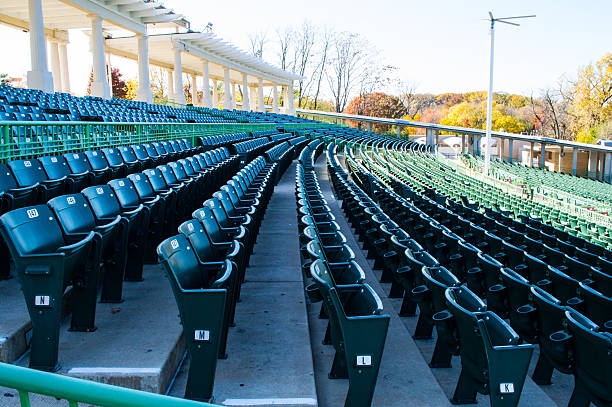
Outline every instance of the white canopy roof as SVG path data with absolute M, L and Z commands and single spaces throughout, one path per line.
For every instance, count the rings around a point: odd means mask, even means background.
M 42 3 L 43 7 L 44 25 L 47 30 L 90 29 L 91 24 L 87 16 L 95 13 L 104 19 L 103 27 L 106 31 L 127 30 L 137 33 L 146 33 L 148 24 L 156 27 L 180 27 L 189 29 L 189 22 L 181 15 L 165 7 L 157 1 L 137 0 L 44 0 Z M 28 0 L 0 0 L 0 22 L 22 29 L 28 29 Z
M 259 78 L 263 78 L 265 85 L 270 85 L 274 83 L 288 85 L 294 80 L 300 80 L 300 76 L 280 69 L 241 50 L 211 33 L 194 33 L 188 33 L 149 35 L 149 58 L 152 65 L 172 69 L 174 62 L 174 47 L 178 47 L 184 51 L 182 58 L 182 69 L 184 73 L 202 75 L 203 71 L 203 60 L 209 60 L 209 74 L 212 79 L 223 80 L 224 76 L 223 70 L 225 66 L 230 67 L 230 81 L 242 83 L 242 72 L 247 73 L 249 86 L 256 86 Z M 132 59 L 137 60 L 138 51 L 137 37 L 112 38 L 106 39 L 105 45 L 107 52 Z

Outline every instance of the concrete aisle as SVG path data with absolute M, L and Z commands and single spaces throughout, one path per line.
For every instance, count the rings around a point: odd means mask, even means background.
M 246 280 L 242 287 L 241 302 L 237 304 L 235 327 L 230 328 L 227 353 L 228 359 L 218 361 L 214 391 L 215 403 L 236 406 L 317 406 L 312 357 L 302 279 L 300 268 L 295 196 L 295 162 L 288 169 L 276 187 L 268 206 L 246 274 Z M 170 394 L 181 397 L 184 392 L 186 376 L 184 365 Z

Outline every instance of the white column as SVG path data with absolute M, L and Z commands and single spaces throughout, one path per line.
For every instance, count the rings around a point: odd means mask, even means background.
M 279 113 L 279 107 L 278 102 L 279 104 L 278 95 L 278 88 L 276 83 L 273 83 L 273 112 L 275 113 Z
M 256 88 L 254 87 L 250 87 L 249 90 L 249 101 L 250 111 L 254 111 L 256 110 L 255 105 L 256 107 Z
M 248 78 L 246 73 L 242 73 L 242 78 L 243 82 L 242 86 L 243 94 L 243 103 L 242 110 L 245 111 L 250 111 L 250 104 L 249 95 Z
M 60 67 L 59 47 L 57 41 L 50 41 L 49 44 L 50 48 L 51 66 L 51 70 L 53 79 L 54 91 L 57 92 L 62 92 L 62 85 Z
M 294 94 L 293 81 L 291 81 L 288 88 L 288 95 L 289 93 L 288 102 L 288 110 L 289 110 L 287 114 L 294 115 L 295 117 L 296 113 L 294 102 Z
M 216 79 L 213 79 L 212 83 L 213 87 L 212 92 L 212 107 L 216 109 L 220 108 L 219 107 L 218 90 L 218 83 Z
M 232 84 L 231 86 L 230 79 L 230 71 L 229 67 L 224 67 L 224 99 L 223 108 L 226 110 L 232 110 L 231 90 Z
M 186 104 L 186 99 L 185 99 L 183 82 L 182 73 L 182 65 L 181 56 L 182 50 L 180 44 L 176 43 L 173 43 L 174 59 L 174 102 L 182 104 Z
M 47 67 L 46 43 L 42 10 L 42 0 L 28 0 L 30 49 L 31 53 L 31 70 L 27 72 L 27 84 L 29 89 L 38 89 L 48 93 L 53 92 L 53 78 Z
M 198 97 L 197 79 L 196 75 L 192 74 L 191 76 L 192 86 L 191 90 L 192 94 L 192 104 L 195 106 L 200 104 L 199 101 Z
M 138 81 L 137 100 L 149 103 L 152 103 L 153 98 L 150 84 L 148 42 L 148 35 L 138 34 L 136 35 L 138 42 Z
M 63 42 L 59 44 L 60 69 L 61 73 L 62 92 L 69 93 L 71 89 L 70 86 L 69 71 L 68 64 L 67 47 L 67 43 Z
M 211 108 L 212 106 L 210 91 L 210 87 L 209 65 L 208 60 L 203 60 L 203 96 L 202 105 L 205 107 Z M 216 80 L 214 88 L 216 89 Z
M 113 96 L 113 89 L 112 72 L 112 68 L 110 54 L 108 53 L 106 54 L 105 55 L 105 61 L 106 59 L 105 67 L 106 79 L 108 83 L 110 92 L 110 98 L 114 97 Z
M 102 27 L 102 20 L 100 16 L 96 15 L 91 15 L 89 16 L 92 26 L 91 48 L 93 56 L 93 80 L 91 86 L 91 94 L 106 99 L 110 99 L 111 95 L 110 87 L 106 78 L 106 69 L 104 47 L 104 41 Z
M 232 109 L 236 110 L 238 109 L 237 100 L 237 93 L 238 95 L 237 88 L 237 84 L 233 82 L 232 83 L 231 87 L 232 105 Z
M 174 86 L 173 71 L 169 69 L 167 71 L 168 90 L 168 94 L 167 98 L 171 101 L 174 97 Z
M 261 112 L 265 112 L 264 95 L 263 78 L 259 78 L 259 86 L 258 103 L 259 111 Z

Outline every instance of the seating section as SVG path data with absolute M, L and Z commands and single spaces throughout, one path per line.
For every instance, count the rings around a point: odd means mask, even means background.
M 388 328 L 389 316 L 383 314 L 382 304 L 377 294 L 364 280 L 363 272 L 354 260 L 354 254 L 346 244 L 346 240 L 340 231 L 321 193 L 313 167 L 314 158 L 319 154 L 324 145 L 319 141 L 313 141 L 302 151 L 297 169 L 296 186 L 296 196 L 298 203 L 298 216 L 302 253 L 302 262 L 305 273 L 305 280 L 314 282 L 306 288 L 311 300 L 319 299 L 323 301 L 321 314 L 327 316 L 329 322 L 325 340 L 327 344 L 332 344 L 336 352 L 329 376 L 331 380 L 349 378 L 349 387 L 344 406 L 370 406 L 372 401 Z
M 202 152 L 186 140 L 172 140 L 148 145 L 136 145 L 98 151 L 15 161 L 4 164 L 6 185 L 12 185 L 2 193 L 4 215 L 0 216 L 0 232 L 7 246 L 3 251 L 3 279 L 16 275 L 22 288 L 32 323 L 30 367 L 53 371 L 59 367 L 58 345 L 66 286 L 71 288 L 72 330 L 91 331 L 95 330 L 95 311 L 99 286 L 101 302 L 122 302 L 122 281 L 143 281 L 144 264 L 156 262 L 155 248 L 163 239 L 175 233 L 177 229 L 204 201 L 218 224 L 209 224 L 207 230 L 213 240 L 216 252 L 231 254 L 224 242 L 229 241 L 225 234 L 237 227 L 244 228 L 244 236 L 235 237 L 244 247 L 234 253 L 236 265 L 242 276 L 249 260 L 245 252 L 251 250 L 265 205 L 270 196 L 274 182 L 262 181 L 275 176 L 278 165 L 260 156 L 239 171 L 240 158 L 224 147 Z M 48 167 L 63 175 L 50 184 L 46 176 Z M 133 158 L 130 166 L 120 160 L 124 156 Z M 247 204 L 257 206 L 258 211 L 249 211 Z M 14 272 L 10 271 L 10 258 L 14 264 Z M 113 169 L 109 161 L 116 163 Z
M 400 316 L 418 316 L 414 339 L 429 338 L 435 325 L 437 333 L 436 345 L 430 365 L 434 367 L 449 367 L 452 354 L 461 355 L 462 369 L 452 403 L 473 403 L 476 392 L 490 393 L 492 405 L 516 404 L 528 366 L 533 344 L 540 345 L 539 358 L 532 378 L 538 385 L 550 384 L 553 370 L 576 376 L 576 384 L 572 398 L 607 403 L 609 380 L 603 376 L 598 382 L 587 377 L 585 371 L 597 369 L 583 352 L 582 370 L 578 370 L 580 353 L 574 340 L 577 327 L 570 331 L 572 315 L 585 332 L 593 332 L 587 340 L 596 342 L 610 333 L 612 304 L 610 298 L 610 252 L 600 245 L 581 238 L 526 214 L 507 211 L 505 207 L 461 193 L 479 184 L 484 192 L 497 188 L 481 180 L 462 175 L 461 170 L 436 157 L 423 146 L 349 130 L 324 132 L 343 148 L 344 159 L 353 181 L 348 180 L 332 145 L 328 152 L 328 168 L 336 192 L 351 223 L 364 238 L 364 246 L 375 261 L 374 266 L 382 271 L 382 282 L 391 282 L 390 296 L 403 298 Z M 513 394 L 509 395 L 500 383 L 513 383 Z M 368 208 L 370 198 L 377 209 Z M 379 214 L 381 210 L 390 217 L 386 219 Z

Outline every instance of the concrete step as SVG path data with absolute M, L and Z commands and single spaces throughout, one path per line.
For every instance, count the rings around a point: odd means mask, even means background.
M 60 374 L 158 393 L 164 393 L 169 385 L 185 352 L 182 330 L 172 290 L 159 265 L 146 265 L 144 273 L 144 282 L 124 282 L 124 302 L 117 304 L 97 304 L 96 313 L 96 332 L 68 332 L 69 317 L 62 322 L 59 350 Z M 29 360 L 27 355 L 18 364 L 27 367 Z
M 31 323 L 22 291 L 17 278 L 11 278 L 10 280 L 0 281 L 0 362 L 13 363 L 27 350 L 31 328 Z

